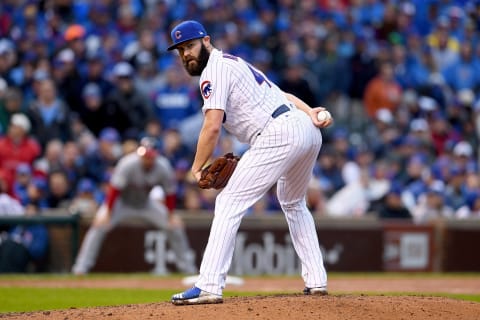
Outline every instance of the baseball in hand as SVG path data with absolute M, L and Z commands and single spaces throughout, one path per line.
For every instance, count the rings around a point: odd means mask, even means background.
M 331 118 L 333 118 L 332 117 L 329 111 L 325 110 L 323 110 L 317 113 L 317 119 L 322 122 L 327 120 Z

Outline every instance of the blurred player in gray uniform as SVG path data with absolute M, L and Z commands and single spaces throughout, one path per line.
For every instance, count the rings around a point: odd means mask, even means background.
M 105 201 L 98 210 L 91 226 L 86 234 L 72 270 L 77 275 L 86 274 L 93 267 L 106 234 L 123 220 L 131 218 L 142 218 L 157 228 L 166 231 L 169 244 L 175 253 L 177 269 L 181 272 L 191 274 L 196 272 L 196 270 L 184 228 L 178 222 L 178 217 L 172 214 L 175 206 L 176 181 L 173 169 L 167 158 L 158 155 L 155 149 L 155 140 L 150 138 L 143 138 L 136 151 L 122 157 L 117 164 L 113 172 Z M 165 194 L 164 205 L 149 194 L 154 186 L 161 186 Z
M 211 303 L 221 303 L 227 273 L 231 264 L 236 236 L 240 223 L 248 208 L 255 204 L 273 185 L 277 183 L 277 195 L 288 224 L 293 245 L 301 261 L 303 278 L 305 285 L 304 294 L 327 295 L 327 277 L 312 215 L 307 208 L 305 197 L 314 166 L 322 144 L 321 129 L 331 124 L 332 119 L 318 120 L 318 115 L 324 108 L 311 108 L 299 98 L 284 92 L 260 71 L 244 60 L 214 48 L 204 27 L 196 21 L 183 21 L 171 31 L 172 45 L 169 50 L 177 49 L 186 71 L 193 76 L 200 76 L 199 85 L 203 100 L 204 121 L 199 136 L 196 152 L 191 171 L 196 180 L 200 180 L 202 169 L 211 157 L 219 139 L 222 126 L 241 142 L 249 144 L 250 148 L 243 154 L 226 186 L 216 197 L 214 217 L 200 269 L 200 275 L 193 288 L 172 296 L 172 303 L 177 305 Z

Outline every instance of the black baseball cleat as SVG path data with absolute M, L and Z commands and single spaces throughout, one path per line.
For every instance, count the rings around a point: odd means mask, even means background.
M 311 288 L 305 287 L 303 291 L 304 295 L 316 295 L 323 296 L 328 295 L 328 291 L 326 287 L 319 287 Z

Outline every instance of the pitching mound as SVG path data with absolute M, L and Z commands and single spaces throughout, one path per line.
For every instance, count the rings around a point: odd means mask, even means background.
M 223 304 L 188 306 L 174 306 L 167 302 L 151 304 L 128 305 L 117 307 L 104 307 L 43 312 L 32 312 L 20 314 L 0 315 L 0 319 L 47 319 L 51 320 L 92 319 L 116 319 L 120 320 L 145 319 L 179 320 L 184 319 L 232 319 L 270 319 L 274 320 L 311 319 L 383 319 L 394 320 L 407 319 L 412 320 L 419 319 L 433 319 L 438 320 L 449 319 L 478 319 L 480 312 L 480 304 L 476 303 L 436 297 L 420 297 L 404 296 L 400 297 L 374 296 L 356 296 L 346 295 L 318 297 L 314 296 L 292 295 L 283 295 L 279 296 L 237 297 L 226 298 Z

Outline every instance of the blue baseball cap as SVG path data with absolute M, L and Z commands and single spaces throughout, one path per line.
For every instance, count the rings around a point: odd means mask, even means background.
M 177 45 L 181 44 L 181 43 L 195 39 L 202 38 L 208 35 L 203 25 L 196 21 L 192 20 L 188 20 L 183 22 L 174 27 L 174 28 L 171 32 L 171 38 L 173 43 L 168 49 L 169 51 L 175 49 Z
M 101 130 L 99 134 L 99 140 L 103 141 L 112 142 L 119 142 L 120 140 L 120 136 L 117 130 L 111 127 L 107 127 Z
M 77 192 L 81 193 L 82 192 L 94 192 L 95 190 L 95 185 L 93 181 L 91 179 L 87 178 L 82 178 L 78 183 L 77 188 Z

